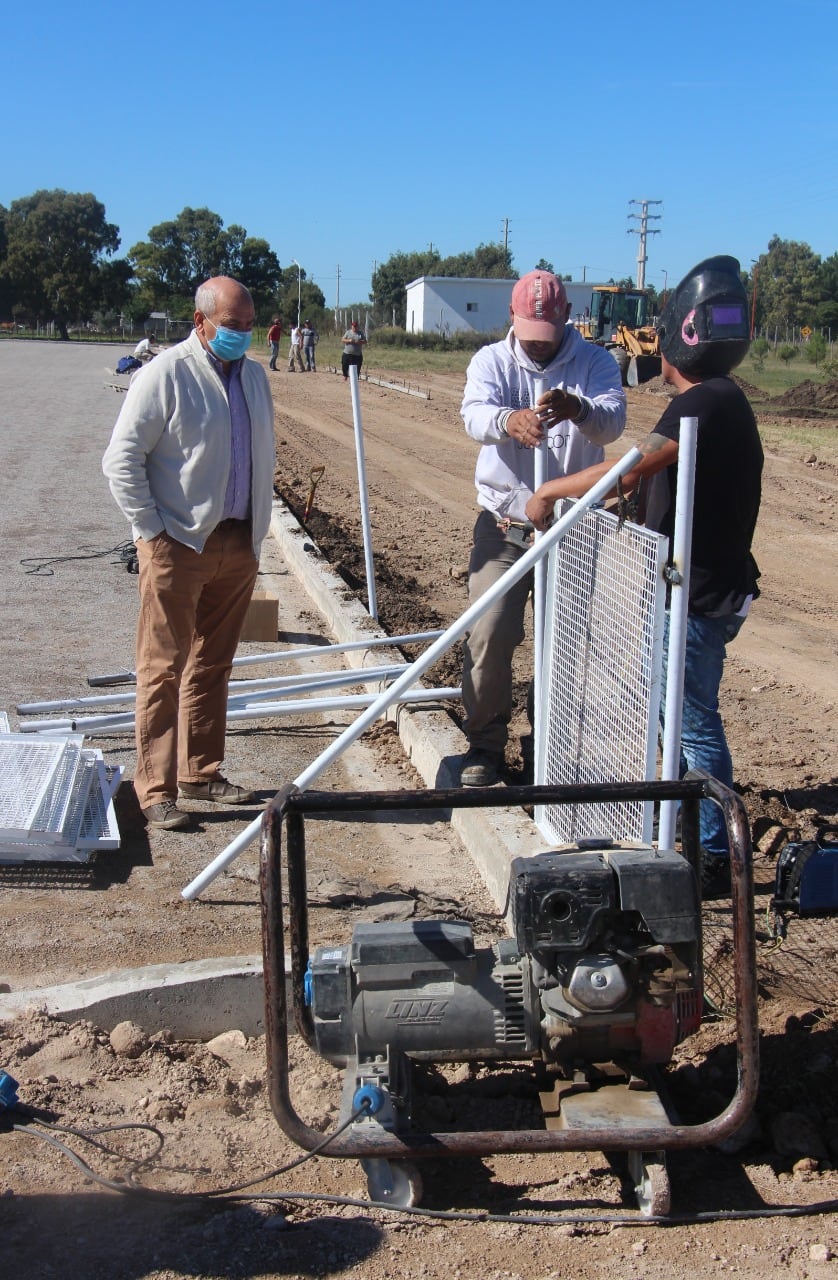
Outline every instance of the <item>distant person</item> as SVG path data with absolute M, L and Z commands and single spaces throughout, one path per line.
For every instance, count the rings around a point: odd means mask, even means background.
M 344 380 L 348 380 L 350 366 L 355 365 L 360 372 L 363 362 L 362 350 L 367 341 L 366 337 L 360 329 L 357 321 L 353 320 L 349 328 L 343 335 L 342 371 Z
M 227 697 L 231 666 L 256 579 L 261 544 L 270 526 L 275 458 L 273 403 L 264 367 L 245 357 L 254 323 L 254 306 L 248 289 L 231 277 L 216 277 L 202 284 L 195 295 L 194 329 L 185 341 L 163 352 L 129 388 L 102 463 L 115 501 L 131 524 L 139 565 L 140 610 L 136 638 L 136 765 L 134 788 L 149 826 L 169 830 L 188 829 L 194 817 L 177 806 L 178 797 L 229 805 L 253 802 L 254 793 L 228 781 L 220 772 L 225 752 Z
M 461 411 L 467 434 L 480 445 L 475 475 L 479 513 L 474 529 L 468 581 L 469 600 L 474 602 L 523 556 L 533 534 L 524 510 L 535 484 L 535 450 L 548 439 L 547 474 L 551 477 L 566 475 L 603 460 L 603 446 L 618 438 L 626 425 L 626 399 L 616 361 L 602 348 L 585 340 L 569 320 L 570 306 L 563 283 L 552 272 L 535 270 L 520 278 L 513 288 L 510 309 L 511 326 L 505 340 L 482 347 L 470 361 Z M 460 772 L 462 786 L 490 786 L 497 781 L 504 759 L 513 707 L 512 661 L 515 649 L 523 641 L 526 606 L 534 578 L 529 573 L 476 622 L 464 640 L 462 698 L 469 749 Z M 531 762 L 531 734 L 522 744 L 525 766 Z M 543 380 L 549 390 L 536 402 L 535 380 Z
M 288 372 L 295 372 L 295 360 L 301 372 L 305 371 L 302 353 L 302 326 L 298 323 L 292 327 L 290 337 L 289 361 Z
M 279 354 L 280 343 L 282 334 L 282 325 L 278 316 L 274 316 L 267 336 L 267 340 L 270 348 L 269 368 L 274 371 L 277 371 L 277 361 Z
M 306 371 L 316 371 L 316 363 L 315 350 L 319 337 L 318 333 L 310 321 L 306 320 L 303 324 L 302 331 L 302 343 L 306 366 Z
M 148 362 L 158 354 L 157 339 L 153 333 L 146 333 L 144 337 L 136 346 L 133 353 L 133 358 L 144 364 Z
M 622 480 L 624 490 L 637 490 L 647 526 L 672 537 L 681 417 L 698 418 L 681 747 L 683 768 L 700 768 L 732 789 L 732 763 L 717 700 L 728 646 L 741 628 L 753 599 L 758 596 L 758 569 L 750 551 L 760 505 L 763 452 L 753 410 L 730 373 L 744 358 L 750 346 L 748 302 L 735 257 L 719 256 L 702 261 L 688 273 L 671 294 L 658 323 L 664 379 L 677 393 L 640 449 L 644 457 Z M 729 881 L 729 845 L 722 811 L 713 801 L 700 802 L 703 889 L 706 895 L 725 890 Z M 527 503 L 526 514 L 540 530 L 550 525 L 556 499 L 583 496 L 610 466 L 606 464 L 546 482 Z

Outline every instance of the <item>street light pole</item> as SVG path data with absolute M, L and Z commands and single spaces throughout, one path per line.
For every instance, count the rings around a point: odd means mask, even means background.
M 297 322 L 297 328 L 300 324 L 301 314 L 301 268 L 296 259 L 292 259 L 292 263 L 298 267 L 298 299 Z
M 750 339 L 753 342 L 755 330 L 755 317 L 757 293 L 757 284 L 758 264 L 758 260 L 750 260 L 753 267 L 753 287 L 751 312 Z

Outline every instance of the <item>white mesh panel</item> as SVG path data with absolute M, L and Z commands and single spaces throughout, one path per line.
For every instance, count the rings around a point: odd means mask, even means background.
M 537 781 L 552 784 L 635 782 L 654 778 L 660 691 L 665 590 L 663 574 L 668 539 L 603 511 L 588 511 L 551 552 L 548 559 L 543 694 Z M 571 842 L 589 834 L 649 841 L 651 834 L 651 805 L 638 801 L 603 804 L 538 806 L 536 820 L 545 837 L 556 842 Z M 568 502 L 561 504 L 561 515 L 571 508 Z

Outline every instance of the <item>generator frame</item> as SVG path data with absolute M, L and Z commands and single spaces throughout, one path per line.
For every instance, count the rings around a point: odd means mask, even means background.
M 628 1151 L 631 1168 L 637 1168 L 642 1156 L 716 1144 L 742 1126 L 754 1107 L 759 1081 L 757 1000 L 751 837 L 746 812 L 739 796 L 701 771 L 692 771 L 679 782 L 658 782 L 431 789 L 412 791 L 333 792 L 301 791 L 294 783 L 279 792 L 266 809 L 262 822 L 260 868 L 269 1098 L 275 1118 L 287 1136 L 303 1149 L 331 1157 L 359 1159 L 365 1165 L 445 1157 L 482 1157 L 500 1154 L 572 1151 Z M 736 1012 L 737 1085 L 731 1100 L 717 1116 L 694 1126 L 670 1120 L 662 1108 L 652 1122 L 624 1121 L 613 1107 L 569 1128 L 519 1129 L 450 1132 L 394 1131 L 375 1124 L 354 1125 L 335 1133 L 324 1150 L 324 1133 L 304 1122 L 294 1109 L 289 1088 L 288 1012 L 282 868 L 282 834 L 285 830 L 291 968 L 290 989 L 295 1024 L 305 1043 L 317 1053 L 312 1015 L 305 998 L 305 978 L 309 957 L 305 830 L 305 816 L 466 808 L 504 808 L 548 804 L 636 801 L 680 801 L 682 853 L 699 873 L 699 801 L 712 800 L 722 808 L 731 847 L 733 966 Z M 651 1211 L 638 1186 L 638 1199 L 647 1216 Z

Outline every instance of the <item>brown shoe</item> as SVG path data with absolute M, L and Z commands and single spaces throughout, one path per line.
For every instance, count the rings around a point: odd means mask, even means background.
M 174 800 L 169 798 L 142 810 L 149 827 L 168 830 L 184 830 L 192 828 L 193 824 L 192 815 L 178 808 Z
M 179 797 L 194 800 L 202 800 L 212 803 L 233 805 L 250 803 L 256 800 L 255 793 L 230 782 L 220 775 L 217 779 L 201 783 L 179 783 Z

